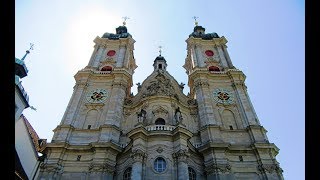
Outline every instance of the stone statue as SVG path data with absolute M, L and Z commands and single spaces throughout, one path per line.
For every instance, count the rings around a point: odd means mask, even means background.
M 142 111 L 138 112 L 137 111 L 138 123 L 143 123 L 145 121 L 146 117 L 146 111 L 142 109 L 140 110 Z
M 177 124 L 180 124 L 182 122 L 183 118 L 179 107 L 175 110 L 175 116 L 174 114 Z

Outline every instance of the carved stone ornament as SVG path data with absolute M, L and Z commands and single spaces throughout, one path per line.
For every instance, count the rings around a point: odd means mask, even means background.
M 50 173 L 50 172 L 62 174 L 63 172 L 63 166 L 59 164 L 52 164 L 42 163 L 40 166 L 40 167 L 42 171 L 44 170 Z
M 162 74 L 158 74 L 155 78 L 156 80 L 151 82 L 149 86 L 145 89 L 148 91 L 144 94 L 147 96 L 161 95 L 166 96 L 176 96 L 176 94 L 174 88 L 171 83 L 169 79 L 168 79 Z
M 156 151 L 159 153 L 162 153 L 163 152 L 163 148 L 162 147 L 158 147 Z
M 132 151 L 131 158 L 133 158 L 134 162 L 135 161 L 143 162 L 144 160 L 144 158 L 145 160 L 147 156 L 146 153 L 139 149 L 135 149 L 137 150 Z
M 208 87 L 209 85 L 209 83 L 207 81 L 203 80 L 199 80 L 195 82 L 194 85 L 195 88 L 202 87 Z
M 132 99 L 130 98 L 125 98 L 124 103 L 124 105 L 131 105 L 132 103 Z
M 214 164 L 216 163 L 212 164 L 206 167 L 205 169 L 207 173 L 207 174 L 218 173 L 229 173 L 231 170 L 231 165 L 229 164 Z
M 197 106 L 197 102 L 196 99 L 190 99 L 187 101 L 188 105 L 190 105 Z
M 180 150 L 174 153 L 173 154 L 173 158 L 177 160 L 179 162 L 187 162 L 187 158 L 191 155 L 190 154 L 185 148 L 184 150 L 180 149 Z
M 89 167 L 89 171 L 90 173 L 95 172 L 107 172 L 112 174 L 115 170 L 115 167 L 107 164 L 91 164 Z
M 263 165 L 258 165 L 258 170 L 263 173 L 268 173 L 281 172 L 282 174 L 283 170 L 278 166 L 280 165 L 274 164 L 261 164 Z
M 154 110 L 151 112 L 155 115 L 154 116 L 158 117 L 159 116 L 164 116 L 168 114 L 168 111 L 162 107 L 160 106 L 159 106 Z

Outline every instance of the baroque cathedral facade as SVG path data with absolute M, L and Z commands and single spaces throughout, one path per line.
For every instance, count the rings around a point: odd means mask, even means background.
M 109 180 L 153 180 L 157 179 L 170 180 L 214 180 L 249 179 L 274 180 L 283 179 L 282 171 L 276 159 L 279 150 L 276 145 L 268 141 L 265 129 L 260 123 L 249 98 L 244 81 L 246 77 L 241 70 L 234 67 L 228 54 L 225 37 L 221 37 L 216 33 L 206 33 L 205 28 L 196 24 L 193 31 L 186 40 L 187 46 L 187 52 L 184 67 L 188 76 L 188 85 L 191 91 L 187 96 L 183 92 L 184 84 L 179 84 L 167 70 L 167 61 L 161 54 L 155 58 L 153 66 L 154 70 L 142 83 L 138 83 L 138 91 L 135 96 L 131 92 L 134 71 L 137 67 L 133 52 L 135 42 L 124 23 L 116 29 L 116 34 L 106 33 L 101 37 L 97 36 L 94 40 L 95 44 L 92 55 L 87 66 L 77 72 L 74 77 L 76 82 L 72 95 L 61 122 L 54 130 L 52 141 L 48 143 L 42 152 L 46 157 L 40 168 L 39 179 L 44 180 L 58 179 L 75 180 L 100 179 Z

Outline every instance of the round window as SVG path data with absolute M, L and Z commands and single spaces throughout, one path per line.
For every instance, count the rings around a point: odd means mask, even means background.
M 214 54 L 215 53 L 211 50 L 206 50 L 205 53 L 207 56 L 213 56 Z
M 160 173 L 164 171 L 166 168 L 166 162 L 162 157 L 158 157 L 154 162 L 154 169 L 155 171 Z
M 110 50 L 107 52 L 107 56 L 113 56 L 117 53 L 113 50 Z

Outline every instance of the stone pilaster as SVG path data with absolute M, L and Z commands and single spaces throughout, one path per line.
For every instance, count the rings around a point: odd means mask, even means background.
M 59 124 L 64 125 L 68 125 L 72 124 L 75 115 L 81 100 L 84 91 L 87 87 L 89 85 L 85 82 L 77 82 L 74 88 L 74 90 L 71 98 L 70 99 L 70 100 L 64 115 L 62 119 L 63 119 L 61 123 Z
M 125 90 L 127 86 L 127 83 L 122 81 L 118 82 L 114 82 L 113 84 L 112 91 L 110 97 L 109 105 L 105 124 L 112 125 L 114 125 L 118 127 L 120 126 L 120 121 L 122 117 L 123 113 L 123 106 L 126 93 Z
M 131 179 L 136 180 L 142 180 L 143 176 L 143 165 L 146 158 L 146 153 L 138 149 L 133 152 L 132 151 L 131 158 L 133 159 L 134 163 L 132 165 L 132 170 Z
M 188 167 L 187 160 L 190 155 L 189 154 L 187 151 L 188 150 L 179 150 L 178 152 L 174 153 L 173 154 L 173 158 L 175 159 L 177 166 L 177 178 L 178 180 L 182 180 L 189 179 Z
M 45 177 L 47 179 L 58 179 L 60 177 L 64 170 L 63 166 L 60 164 L 54 164 L 42 163 L 40 166 L 40 173 L 39 177 Z
M 201 127 L 211 124 L 217 124 L 217 123 L 214 117 L 214 114 L 210 100 L 210 96 L 209 83 L 208 84 L 207 80 L 201 79 L 196 79 L 194 83 L 194 85 L 198 107 L 199 112 L 200 126 Z

